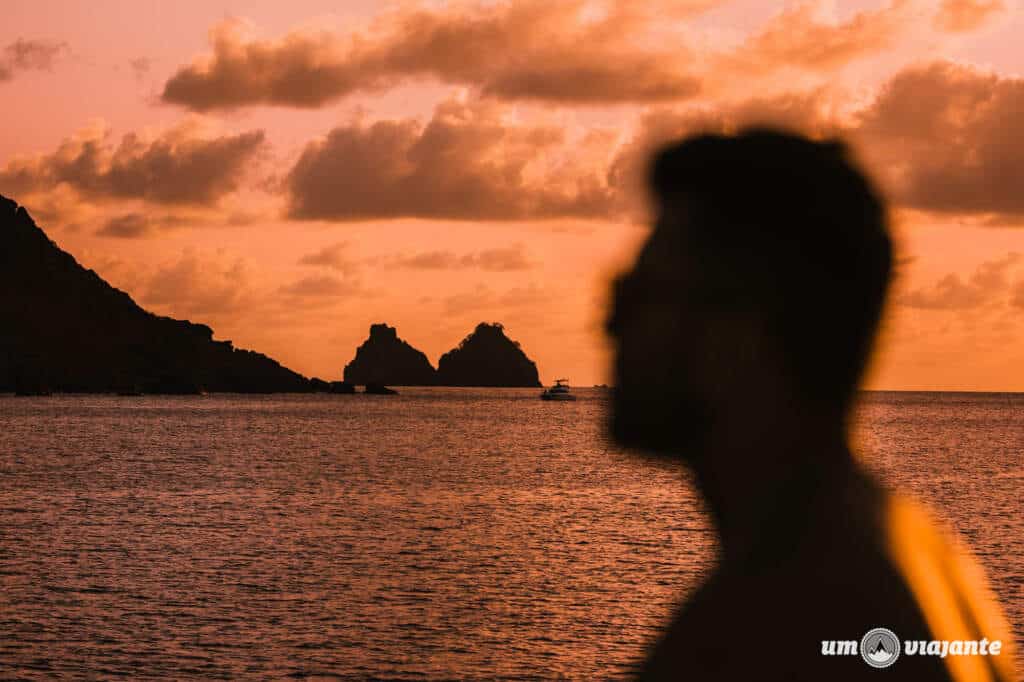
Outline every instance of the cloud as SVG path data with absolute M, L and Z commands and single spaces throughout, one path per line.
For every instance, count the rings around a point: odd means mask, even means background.
M 724 0 L 697 0 L 665 3 L 519 0 L 512 2 L 457 2 L 439 7 L 410 2 L 377 15 L 365 29 L 341 34 L 327 31 L 297 30 L 276 39 L 256 39 L 244 22 L 230 19 L 210 29 L 211 52 L 178 69 L 164 85 L 162 100 L 198 111 L 257 105 L 316 108 L 357 93 L 372 93 L 408 82 L 423 81 L 468 87 L 481 96 L 572 105 L 643 104 L 678 102 L 699 96 L 707 89 L 729 89 L 738 79 L 785 69 L 824 73 L 898 45 L 901 36 L 921 23 L 911 0 L 894 0 L 879 9 L 861 11 L 839 22 L 822 16 L 822 2 L 802 2 L 777 14 L 737 46 L 719 45 L 698 50 L 689 46 L 696 36 L 692 18 Z
M 130 213 L 116 216 L 106 221 L 96 234 L 101 236 L 130 239 L 152 236 L 158 228 L 145 216 L 138 213 Z
M 518 125 L 503 119 L 500 106 L 483 102 L 468 104 L 450 100 L 439 105 L 426 126 L 412 120 L 382 120 L 368 126 L 353 124 L 334 128 L 325 139 L 308 144 L 286 179 L 290 218 L 347 221 L 410 217 L 461 220 L 519 220 L 569 217 L 590 218 L 605 217 L 613 208 L 613 198 L 598 173 L 585 169 L 537 167 L 555 157 L 564 132 L 552 127 Z
M 218 217 L 217 221 L 211 222 L 202 216 L 185 214 L 162 214 L 157 212 L 149 211 L 144 213 L 140 212 L 130 212 L 118 214 L 103 220 L 99 228 L 94 232 L 97 236 L 121 239 L 139 239 L 155 237 L 169 230 L 189 226 L 219 224 L 231 224 L 232 217 L 225 219 Z
M 394 264 L 398 267 L 427 270 L 480 269 L 486 271 L 499 272 L 525 270 L 532 268 L 534 264 L 528 257 L 522 244 L 517 244 L 510 247 L 486 249 L 461 255 L 448 251 L 434 251 L 399 257 Z
M 965 282 L 957 273 L 950 273 L 928 288 L 914 290 L 896 299 L 897 303 L 908 307 L 925 309 L 962 310 L 978 308 L 998 302 L 1009 289 L 1008 273 L 1021 259 L 1020 254 L 1013 252 L 1000 259 L 982 263 Z
M 1011 302 L 1012 305 L 1019 308 L 1024 308 L 1024 279 L 1018 281 L 1014 287 Z
M 498 313 L 517 308 L 533 308 L 542 306 L 551 299 L 551 293 L 533 283 L 498 293 L 481 283 L 472 290 L 445 297 L 442 302 L 445 315 L 456 316 L 488 310 Z
M 642 116 L 630 141 L 621 147 L 609 167 L 607 184 L 613 191 L 638 203 L 643 196 L 646 165 L 652 152 L 665 143 L 701 132 L 729 134 L 752 125 L 766 125 L 795 131 L 817 139 L 834 138 L 846 139 L 896 207 L 955 216 L 989 225 L 1015 226 L 1024 224 L 1024 196 L 1018 179 L 1024 176 L 1024 138 L 1018 134 L 1019 121 L 1024 117 L 1024 79 L 999 75 L 946 61 L 907 66 L 884 83 L 869 102 L 848 112 L 835 92 L 827 88 L 695 107 L 650 109 Z
M 32 70 L 52 70 L 53 66 L 59 57 L 68 51 L 68 43 L 40 40 L 30 40 L 19 38 L 5 47 L 0 55 L 0 81 L 11 80 L 17 72 Z
M 359 267 L 360 263 L 349 257 L 348 253 L 350 246 L 348 242 L 340 242 L 325 247 L 313 253 L 301 257 L 298 262 L 302 265 L 323 266 L 345 273 L 350 273 Z
M 954 33 L 968 32 L 977 29 L 996 15 L 1007 10 L 1004 0 L 943 0 L 934 17 L 934 25 L 941 30 Z
M 215 26 L 210 33 L 212 53 L 177 71 L 165 84 L 163 100 L 199 111 L 259 104 L 299 107 L 317 107 L 355 92 L 375 91 L 411 79 L 426 79 L 478 88 L 483 93 L 507 98 L 583 103 L 667 101 L 697 95 L 701 83 L 687 71 L 688 53 L 676 44 L 654 50 L 630 36 L 643 34 L 650 24 L 672 20 L 706 9 L 717 1 L 677 2 L 657 15 L 623 2 L 601 6 L 582 0 L 560 2 L 528 0 L 512 3 L 450 5 L 443 10 L 411 5 L 379 15 L 368 31 L 341 36 L 325 32 L 295 31 L 275 41 L 249 38 L 242 23 L 233 20 Z
M 783 10 L 735 50 L 716 57 L 717 66 L 740 71 L 747 77 L 780 68 L 791 67 L 806 70 L 825 70 L 834 69 L 862 57 L 877 53 L 891 46 L 912 21 L 910 0 L 893 0 L 878 10 L 865 10 L 840 23 L 820 18 L 820 3 L 805 2 Z
M 607 169 L 607 183 L 636 218 L 648 208 L 646 193 L 647 167 L 652 154 L 664 145 L 694 134 L 731 134 L 750 126 L 766 126 L 795 131 L 818 138 L 831 136 L 838 130 L 839 124 L 832 110 L 833 106 L 829 95 L 825 91 L 816 90 L 804 93 L 791 93 L 767 97 L 758 97 L 732 102 L 724 102 L 715 107 L 703 106 L 680 109 L 657 108 L 646 111 L 637 122 L 632 138 L 619 148 Z
M 522 244 L 517 244 L 510 247 L 486 249 L 472 254 L 468 254 L 462 257 L 462 261 L 486 271 L 503 271 L 524 270 L 532 268 L 534 264 L 528 257 Z
M 237 189 L 248 164 L 264 145 L 264 133 L 260 130 L 211 138 L 200 135 L 194 122 L 188 121 L 150 140 L 134 133 L 125 134 L 116 148 L 111 144 L 106 133 L 93 131 L 65 140 L 54 153 L 27 158 L 16 158 L 0 170 L 0 191 L 16 194 L 48 191 L 61 184 L 73 187 L 79 194 L 94 199 L 137 199 L 165 204 L 211 204 Z
M 858 114 L 849 133 L 861 142 L 866 156 L 883 174 L 897 202 L 905 207 L 939 213 L 988 217 L 993 221 L 1015 222 L 1024 217 L 1024 198 L 1019 179 L 1024 176 L 1024 138 L 1019 133 L 1019 123 L 1024 113 L 1024 79 L 1000 76 L 949 61 L 909 67 L 895 75 L 882 89 L 873 102 Z
M 153 63 L 152 59 L 144 57 L 132 59 L 129 62 L 129 66 L 136 80 L 142 80 L 150 73 Z
M 185 106 L 196 111 L 205 111 L 254 104 L 272 104 L 296 107 L 316 107 L 359 89 L 372 89 L 381 85 L 381 76 L 372 68 L 364 69 L 359 56 L 346 54 L 346 50 L 338 46 L 333 36 L 325 33 L 293 33 L 278 41 L 247 40 L 243 24 L 236 20 L 229 20 L 214 27 L 209 34 L 214 54 L 177 71 L 166 83 L 162 95 L 164 101 Z
M 334 297 L 359 293 L 363 290 L 358 282 L 325 275 L 317 275 L 302 278 L 290 284 L 280 287 L 279 291 L 291 297 L 304 298 L 311 298 Z
M 212 315 L 223 316 L 231 314 L 243 314 L 257 303 L 250 291 L 250 267 L 244 260 L 231 258 L 222 253 L 205 253 L 187 248 L 176 260 L 165 262 L 140 284 L 139 302 L 168 314 L 191 319 L 200 319 Z

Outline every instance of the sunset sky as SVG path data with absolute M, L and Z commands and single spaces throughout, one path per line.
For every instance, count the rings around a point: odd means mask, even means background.
M 210 324 L 218 337 L 265 353 L 304 374 L 336 380 L 373 322 L 386 321 L 434 362 L 481 321 L 500 321 L 538 365 L 543 382 L 567 375 L 575 385 L 607 381 L 608 349 L 601 329 L 608 278 L 624 266 L 645 233 L 644 198 L 637 185 L 647 152 L 659 142 L 699 130 L 732 130 L 749 123 L 776 123 L 812 134 L 845 138 L 890 199 L 899 258 L 898 275 L 870 388 L 1024 391 L 1024 93 L 1024 13 L 1010 0 L 921 0 L 786 2 L 735 0 L 450 2 L 274 1 L 17 1 L 5 3 L 0 36 L 0 77 L 5 129 L 0 139 L 0 192 L 26 206 L 51 239 L 150 311 Z

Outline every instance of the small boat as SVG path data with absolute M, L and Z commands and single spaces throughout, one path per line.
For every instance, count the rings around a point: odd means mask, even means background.
M 572 401 L 576 400 L 576 396 L 571 393 L 567 379 L 557 379 L 555 385 L 543 391 L 540 397 L 543 400 L 566 401 Z

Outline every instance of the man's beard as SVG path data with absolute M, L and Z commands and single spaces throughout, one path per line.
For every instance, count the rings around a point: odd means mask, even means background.
M 661 458 L 678 460 L 691 465 L 697 463 L 702 456 L 714 422 L 713 412 L 707 402 L 690 395 L 676 387 L 668 391 L 637 387 L 621 387 L 617 385 L 613 390 L 609 425 L 612 438 L 621 446 Z

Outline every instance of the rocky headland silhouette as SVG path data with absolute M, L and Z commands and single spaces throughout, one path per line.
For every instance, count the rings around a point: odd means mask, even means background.
M 22 206 L 0 194 L 0 317 L 3 331 L 0 335 L 0 392 L 36 395 L 52 393 L 195 394 L 206 392 L 268 393 L 289 392 L 356 393 L 356 385 L 364 386 L 367 393 L 393 394 L 386 386 L 540 387 L 537 368 L 516 342 L 507 337 L 501 324 L 482 323 L 456 347 L 443 355 L 436 370 L 425 354 L 398 337 L 396 329 L 384 323 L 371 325 L 369 335 L 344 370 L 344 381 L 309 379 L 262 354 L 233 347 L 231 341 L 213 339 L 213 329 L 203 324 L 156 315 L 140 307 L 128 294 L 109 285 L 94 271 L 85 268 L 48 238 Z
M 508 338 L 501 324 L 480 322 L 472 333 L 463 339 L 457 347 L 441 356 L 438 365 L 438 384 L 448 386 L 517 387 L 541 387 L 536 364 L 528 358 L 518 343 Z
M 0 314 L 5 330 L 0 336 L 0 391 L 21 393 L 84 392 L 191 394 L 207 391 L 230 392 L 304 392 L 316 390 L 314 383 L 260 353 L 234 348 L 230 341 L 214 339 L 210 326 L 155 315 L 139 307 L 128 294 L 109 285 L 93 271 L 85 268 L 48 238 L 25 210 L 14 201 L 0 195 Z

